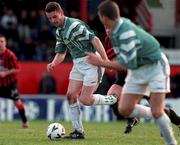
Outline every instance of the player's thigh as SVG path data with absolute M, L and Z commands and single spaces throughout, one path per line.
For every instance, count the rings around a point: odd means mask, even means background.
M 14 83 L 9 86 L 5 87 L 0 87 L 0 97 L 9 99 L 14 100 L 18 100 L 19 99 L 19 95 L 17 83 Z
M 83 85 L 80 96 L 79 95 L 79 100 L 84 101 L 82 102 L 88 101 L 86 102 L 91 101 L 89 102 L 93 101 L 92 98 L 94 96 L 92 96 L 94 92 L 95 92 L 99 84 L 95 84 L 97 85 L 87 86 Z
M 139 101 L 142 96 L 143 95 L 129 94 L 123 94 L 122 93 L 121 98 L 118 105 L 119 112 L 124 116 L 126 116 L 130 115 L 130 114 L 133 110 L 135 106 Z
M 151 93 L 150 99 L 149 102 L 151 107 L 152 113 L 154 117 L 155 118 L 159 118 L 162 114 L 164 110 L 165 104 L 164 106 L 165 93 Z
M 108 91 L 107 95 L 108 94 L 109 95 L 114 94 L 119 98 L 120 98 L 122 90 L 122 87 L 120 85 L 114 84 L 113 84 Z

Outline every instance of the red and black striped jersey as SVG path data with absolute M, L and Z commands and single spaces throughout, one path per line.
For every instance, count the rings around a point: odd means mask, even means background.
M 105 41 L 105 50 L 107 55 L 110 60 L 114 58 L 115 57 L 116 57 L 115 51 L 113 50 L 111 41 L 109 36 L 107 35 L 106 34 Z
M 20 69 L 17 59 L 16 55 L 10 50 L 6 48 L 4 52 L 1 54 L 0 55 L 0 72 L 7 71 L 13 69 Z M 7 77 L 1 78 L 0 79 L 0 87 L 2 86 L 6 87 L 10 85 L 16 81 L 17 81 L 17 76 L 16 74 L 12 74 L 10 75 L 5 76 Z

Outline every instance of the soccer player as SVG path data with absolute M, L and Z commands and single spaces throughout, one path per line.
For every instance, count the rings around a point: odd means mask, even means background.
M 18 92 L 17 80 L 17 76 L 16 75 L 20 70 L 19 64 L 18 64 L 16 55 L 10 50 L 11 49 L 6 48 L 6 39 L 4 35 L 2 34 L 0 34 L 0 97 L 1 97 L 13 100 L 14 103 L 19 112 L 21 118 L 23 123 L 23 128 L 28 128 L 29 126 L 26 115 L 25 116 L 25 111 L 23 102 L 20 100 Z
M 87 58 L 88 62 L 95 65 L 117 70 L 122 72 L 122 69 L 127 68 L 128 73 L 125 81 L 125 85 L 123 86 L 121 98 L 118 105 L 119 112 L 126 117 L 152 117 L 158 125 L 167 145 L 177 145 L 177 142 L 174 136 L 171 124 L 169 118 L 164 111 L 164 101 L 166 93 L 170 91 L 170 84 L 169 80 L 170 70 L 169 64 L 167 59 L 160 49 L 160 45 L 156 39 L 148 33 L 139 27 L 129 20 L 125 18 L 120 17 L 120 14 L 118 6 L 115 2 L 108 0 L 104 0 L 98 7 L 98 14 L 101 21 L 105 28 L 105 29 L 109 29 L 112 44 L 117 56 L 115 61 L 104 60 L 97 56 L 89 52 Z M 138 104 L 139 100 L 144 96 L 150 96 L 150 108 L 142 105 Z
M 115 81 L 113 85 L 109 89 L 107 94 L 114 94 L 119 97 L 117 98 L 120 99 L 122 88 L 125 82 L 124 81 L 127 74 L 127 72 L 126 71 L 117 72 L 117 73 L 115 77 Z M 180 130 L 180 118 L 176 113 L 175 111 L 168 107 L 165 107 L 164 110 L 165 112 L 169 117 L 172 123 L 175 124 Z M 111 60 L 115 59 L 116 55 L 112 47 L 111 41 L 109 36 L 108 35 L 108 31 L 107 34 L 105 38 L 105 50 L 109 59 Z M 128 118 L 127 125 L 125 129 L 124 133 L 129 133 L 131 132 L 133 127 L 138 123 L 138 119 L 134 118 Z M 121 116 L 118 112 L 118 107 L 117 103 L 114 104 L 110 106 L 112 107 L 114 112 L 117 117 L 121 117 L 122 119 L 122 114 Z M 144 96 L 145 100 L 146 98 L 148 102 L 150 98 L 146 96 Z
M 109 95 L 113 94 L 117 96 L 119 101 L 120 99 L 122 88 L 123 84 L 124 86 L 124 81 L 127 73 L 125 69 L 124 71 L 118 72 L 115 74 L 115 80 L 114 82 L 109 89 L 107 93 Z M 115 59 L 116 55 L 116 54 L 113 49 L 112 46 L 111 41 L 110 39 L 108 30 L 106 30 L 105 43 L 105 50 L 108 57 L 108 59 L 112 60 Z M 134 117 L 129 117 L 131 118 L 127 118 L 127 124 L 125 128 L 124 133 L 126 133 L 126 134 L 131 132 L 133 127 L 138 124 L 139 120 L 138 119 Z M 124 118 L 118 111 L 118 104 L 116 101 L 116 103 L 111 105 L 111 109 L 112 108 L 114 113 L 117 117 L 118 118 Z
M 104 70 L 101 68 L 93 65 L 86 62 L 86 52 L 90 52 L 96 55 L 96 52 L 98 52 L 102 59 L 106 60 L 107 58 L 104 48 L 101 42 L 89 28 L 86 24 L 78 19 L 67 17 L 65 16 L 61 7 L 58 2 L 50 2 L 46 4 L 45 12 L 47 17 L 51 24 L 57 27 L 56 34 L 56 41 L 55 52 L 56 54 L 52 62 L 47 65 L 47 70 L 50 71 L 64 60 L 67 51 L 69 51 L 72 57 L 73 61 L 73 67 L 70 73 L 69 79 L 69 83 L 67 93 L 67 97 L 69 104 L 69 110 L 71 117 L 72 124 L 74 131 L 68 136 L 73 139 L 84 139 L 84 131 L 81 119 L 80 106 L 77 100 L 78 99 L 82 104 L 90 106 L 91 105 L 104 105 L 102 104 L 109 105 L 114 104 L 117 100 L 116 96 L 110 95 L 105 96 L 98 94 L 93 94 L 97 88 L 100 81 L 101 81 Z

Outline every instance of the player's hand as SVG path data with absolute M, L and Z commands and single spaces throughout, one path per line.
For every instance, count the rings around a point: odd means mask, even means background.
M 87 53 L 86 52 L 87 56 L 86 58 L 88 63 L 98 66 L 101 66 L 102 58 L 99 56 L 93 53 Z
M 0 72 L 0 78 L 2 78 L 6 77 L 7 73 L 5 72 Z
M 47 71 L 49 72 L 53 70 L 55 66 L 55 64 L 53 63 L 49 63 L 47 66 Z

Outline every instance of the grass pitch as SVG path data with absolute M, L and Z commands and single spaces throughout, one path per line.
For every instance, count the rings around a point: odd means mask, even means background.
M 154 123 L 147 123 L 141 124 L 141 123 L 134 127 L 133 132 L 129 134 L 125 134 L 123 133 L 125 125 L 125 122 L 112 122 L 104 123 L 88 122 L 90 123 L 84 122 L 84 123 L 86 138 L 83 140 L 75 140 L 63 139 L 59 141 L 51 141 L 47 138 L 46 133 L 47 126 L 53 122 L 49 122 L 44 120 L 38 121 L 31 121 L 30 124 L 30 128 L 26 129 L 21 128 L 21 122 L 19 121 L 15 121 L 5 122 L 1 121 L 0 124 L 0 145 L 164 145 L 164 142 L 162 137 L 161 137 L 158 129 Z M 63 124 L 66 130 L 66 136 L 71 130 L 71 123 L 69 122 L 59 122 Z M 175 126 L 173 126 L 176 138 L 180 144 L 180 136 L 178 136 L 179 132 L 178 128 Z

